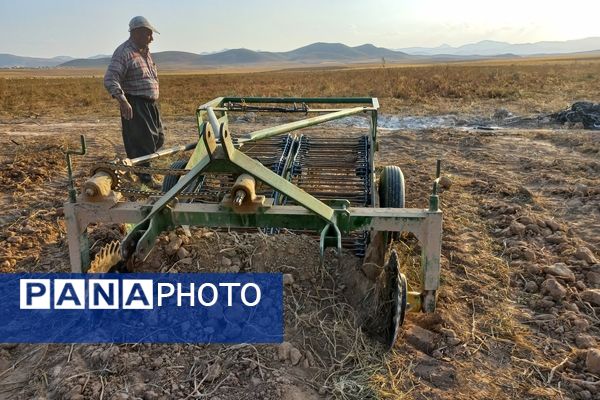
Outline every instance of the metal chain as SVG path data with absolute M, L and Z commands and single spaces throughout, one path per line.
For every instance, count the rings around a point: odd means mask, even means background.
M 129 187 L 122 187 L 117 189 L 120 193 L 130 195 L 134 197 L 145 197 L 158 196 L 162 196 L 167 192 L 157 191 L 147 191 L 133 188 Z M 175 197 L 179 200 L 187 200 L 202 199 L 206 197 L 206 194 L 198 193 L 180 193 Z
M 94 169 L 109 169 L 113 171 L 125 171 L 135 173 L 145 173 L 165 175 L 185 175 L 191 170 L 185 169 L 156 168 L 152 167 L 136 166 L 134 165 L 130 166 L 122 164 L 118 164 L 106 162 L 102 162 L 94 164 Z
M 126 186 L 121 178 L 126 172 L 135 173 L 143 173 L 163 175 L 185 175 L 191 170 L 183 169 L 158 168 L 139 166 L 131 166 L 107 162 L 101 162 L 94 164 L 93 170 L 101 169 L 113 171 L 118 180 L 114 189 L 116 191 L 136 197 L 162 196 L 167 192 L 136 189 L 130 186 Z M 181 193 L 176 196 L 179 200 L 191 200 L 201 198 L 206 196 L 206 194 L 198 193 Z

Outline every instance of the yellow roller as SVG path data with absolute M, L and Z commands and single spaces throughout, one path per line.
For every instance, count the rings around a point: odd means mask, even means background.
M 254 177 L 248 174 L 241 174 L 236 180 L 230 193 L 224 197 L 222 204 L 227 207 L 231 207 L 235 213 L 254 213 L 260 207 L 264 206 L 265 200 L 265 196 L 257 195 L 255 190 L 256 184 Z
M 231 192 L 233 196 L 233 202 L 234 206 L 243 206 L 241 205 L 248 202 L 252 202 L 256 200 L 255 185 L 255 179 L 251 176 L 247 174 L 241 174 L 237 179 L 233 187 Z
M 112 190 L 113 183 L 113 179 L 111 175 L 103 171 L 99 171 L 95 174 L 84 183 L 83 187 L 85 195 L 89 198 L 106 197 L 110 195 Z

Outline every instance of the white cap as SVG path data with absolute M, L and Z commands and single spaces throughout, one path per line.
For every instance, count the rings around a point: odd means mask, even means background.
M 131 19 L 129 23 L 129 32 L 130 32 L 135 29 L 143 27 L 147 28 L 151 30 L 156 33 L 160 33 L 155 29 L 145 17 L 141 16 L 136 16 Z

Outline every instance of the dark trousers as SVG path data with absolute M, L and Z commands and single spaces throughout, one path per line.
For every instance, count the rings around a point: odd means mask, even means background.
M 164 135 L 162 123 L 159 110 L 156 101 L 137 96 L 130 95 L 126 94 L 126 97 L 133 110 L 133 118 L 130 120 L 121 119 L 122 123 L 122 135 L 127 157 L 131 159 L 154 153 L 162 147 L 164 143 Z M 141 182 L 150 182 L 151 178 L 150 174 L 139 174 Z M 143 166 L 150 166 L 149 162 L 137 164 Z

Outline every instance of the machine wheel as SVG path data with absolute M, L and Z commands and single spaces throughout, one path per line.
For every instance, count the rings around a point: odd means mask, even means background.
M 385 266 L 385 271 L 389 285 L 389 290 L 383 292 L 389 296 L 382 301 L 389 302 L 390 307 L 386 309 L 389 313 L 385 320 L 388 325 L 386 343 L 389 349 L 392 348 L 398 336 L 399 330 L 403 324 L 407 308 L 407 281 L 405 275 L 400 272 L 398 258 L 396 251 L 392 250 L 390 257 Z
M 380 207 L 387 208 L 389 207 L 394 208 L 405 208 L 405 187 L 404 176 L 400 168 L 396 166 L 385 166 L 381 172 L 380 176 L 379 189 Z
M 405 208 L 405 187 L 404 176 L 400 168 L 396 166 L 385 166 L 381 172 L 379 186 L 379 201 L 380 207 L 387 208 Z M 397 240 L 399 237 L 399 232 L 390 233 L 386 232 L 385 244 L 391 243 L 392 239 Z
M 405 189 L 404 176 L 400 168 L 396 166 L 385 166 L 381 172 L 380 177 L 378 190 L 379 198 L 379 207 L 388 208 L 404 208 L 405 204 Z M 387 250 L 393 239 L 397 240 L 399 237 L 399 232 L 375 231 L 370 231 L 364 261 L 366 263 L 373 263 L 382 266 L 384 261 Z
M 162 191 L 165 192 L 169 191 L 173 187 L 174 187 L 180 178 L 180 175 L 165 175 L 162 186 Z M 188 161 L 189 160 L 177 160 L 170 165 L 170 169 L 174 169 L 178 170 L 184 169 Z

